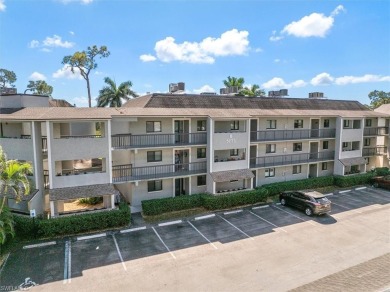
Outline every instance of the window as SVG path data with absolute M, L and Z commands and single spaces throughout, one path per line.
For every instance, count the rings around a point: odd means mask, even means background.
M 276 144 L 266 144 L 266 153 L 275 153 L 276 151 Z
M 239 150 L 237 149 L 231 149 L 230 152 L 230 156 L 238 156 Z
M 231 124 L 231 130 L 239 130 L 239 122 L 237 119 L 236 121 L 232 121 Z
M 328 169 L 328 163 L 327 162 L 323 162 L 322 165 L 322 169 L 323 171 Z
M 293 151 L 302 151 L 302 143 L 293 143 Z
M 265 171 L 265 177 L 274 177 L 275 175 L 275 168 L 266 168 Z
M 358 141 L 353 141 L 352 144 L 352 150 L 359 150 L 360 148 L 360 142 Z
M 202 176 L 197 176 L 197 186 L 201 186 L 206 185 L 206 175 L 200 175 Z
M 343 128 L 349 128 L 350 126 L 350 120 L 344 120 L 343 123 Z
M 328 149 L 329 147 L 329 146 L 328 143 L 329 145 L 328 141 L 323 141 L 323 149 Z
M 361 121 L 359 120 L 353 120 L 353 129 L 359 129 L 361 128 L 360 124 L 361 126 Z
M 161 122 L 159 121 L 147 121 L 146 124 L 146 131 L 147 133 L 156 132 L 161 132 Z
M 329 128 L 330 122 L 330 120 L 329 119 L 325 119 L 324 122 L 324 126 L 322 127 L 326 128 Z
M 364 141 L 364 146 L 370 146 L 371 139 L 369 138 L 365 138 Z
M 153 181 L 148 181 L 148 192 L 150 192 L 161 191 L 162 189 L 162 180 L 155 180 Z
M 370 119 L 366 119 L 365 122 L 365 126 L 367 127 L 371 127 L 372 125 L 372 120 Z
M 343 142 L 342 144 L 342 148 L 348 148 L 348 142 Z
M 303 120 L 294 120 L 294 128 L 303 128 Z
M 197 131 L 206 131 L 206 125 L 207 121 L 205 120 L 200 120 L 198 121 L 197 122 Z
M 301 172 L 301 165 L 294 165 L 293 168 L 293 174 L 300 174 Z
M 276 120 L 267 120 L 266 123 L 266 129 L 276 129 L 277 125 Z
M 202 158 L 206 158 L 206 148 L 197 148 L 197 157 L 198 159 Z
M 157 162 L 162 161 L 162 151 L 148 151 L 147 154 L 147 162 Z

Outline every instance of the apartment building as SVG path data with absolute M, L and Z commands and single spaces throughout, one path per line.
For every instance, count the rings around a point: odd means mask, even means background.
M 6 102 L 10 97 L 2 96 L 1 125 L 1 145 L 10 158 L 30 161 L 34 168 L 35 194 L 27 197 L 23 206 L 8 199 L 10 207 L 26 212 L 33 208 L 39 213 L 46 211 L 55 216 L 67 213 L 64 206 L 70 200 L 87 197 L 103 197 L 104 209 L 114 208 L 116 198 L 120 193 L 131 205 L 133 211 L 139 211 L 142 200 L 195 194 L 207 192 L 216 195 L 249 189 L 269 183 L 331 175 L 352 175 L 369 171 L 374 168 L 389 165 L 389 112 L 372 111 L 358 102 L 312 98 L 294 98 L 268 97 L 254 98 L 205 94 L 201 95 L 185 94 L 150 94 L 128 101 L 122 108 L 95 108 L 51 107 L 40 105 L 32 107 L 27 104 L 17 106 Z M 33 99 L 37 97 L 23 96 L 23 100 Z

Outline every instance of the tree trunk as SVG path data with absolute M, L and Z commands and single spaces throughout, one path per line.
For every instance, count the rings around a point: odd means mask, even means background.
M 88 102 L 90 109 L 91 107 L 91 95 L 90 88 L 89 77 L 87 76 L 86 80 L 87 84 L 88 98 Z

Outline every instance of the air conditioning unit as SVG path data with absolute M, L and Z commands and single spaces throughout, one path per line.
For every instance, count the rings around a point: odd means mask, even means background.
M 229 92 L 228 88 L 221 88 L 220 90 L 220 94 L 223 95 L 225 95 L 229 93 Z
M 1 88 L 1 94 L 17 94 L 17 89 L 15 88 L 10 88 L 4 87 L 6 88 Z
M 228 92 L 231 94 L 235 94 L 238 93 L 239 89 L 238 86 L 231 86 L 228 88 Z
M 309 93 L 309 98 L 324 98 L 324 93 L 322 92 L 313 92 Z

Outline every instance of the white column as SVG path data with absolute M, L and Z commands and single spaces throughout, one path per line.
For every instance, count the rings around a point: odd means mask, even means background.
M 53 161 L 52 160 L 52 153 L 51 144 L 53 137 L 53 130 L 51 126 L 51 122 L 50 121 L 46 121 L 46 126 L 47 146 L 47 151 L 48 163 L 49 179 L 50 189 L 54 188 L 53 187 L 53 177 L 56 175 L 55 170 L 55 166 Z M 53 168 L 54 166 L 54 170 Z
M 55 202 L 54 201 L 50 201 L 50 211 L 52 219 L 54 216 L 55 218 L 55 204 L 54 206 Z
M 115 208 L 115 196 L 113 193 L 111 196 L 111 209 Z
M 192 195 L 192 182 L 191 184 L 192 180 L 192 177 L 191 176 L 187 179 L 189 179 L 188 184 L 189 188 L 188 192 L 190 192 L 187 194 Z
M 106 165 L 108 165 L 109 179 L 110 183 L 112 183 L 112 153 L 111 128 L 111 122 L 109 119 L 105 124 L 107 128 L 106 133 L 106 139 L 108 139 L 108 155 Z

